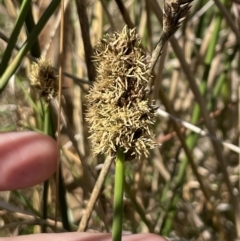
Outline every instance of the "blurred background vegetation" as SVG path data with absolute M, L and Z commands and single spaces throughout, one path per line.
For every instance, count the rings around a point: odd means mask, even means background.
M 126 163 L 126 190 L 124 198 L 124 233 L 153 232 L 177 240 L 233 240 L 240 237 L 239 192 L 240 184 L 239 141 L 240 118 L 239 113 L 240 36 L 240 0 L 194 0 L 189 14 L 180 28 L 165 46 L 163 53 L 154 70 L 154 78 L 149 84 L 150 96 L 160 108 L 180 119 L 191 123 L 210 133 L 220 140 L 235 145 L 231 150 L 208 137 L 195 133 L 158 113 L 157 120 L 154 126 L 156 141 L 160 145 L 152 151 L 148 159 L 135 160 Z M 91 61 L 94 46 L 104 34 L 122 30 L 125 25 L 136 28 L 142 39 L 142 44 L 148 53 L 152 52 L 161 34 L 163 0 L 65 0 L 64 51 L 63 108 L 69 129 L 63 128 L 61 134 L 61 167 L 59 185 L 59 196 L 55 195 L 55 182 L 53 178 L 43 184 L 24 190 L 0 193 L 0 236 L 6 236 L 45 232 L 54 232 L 54 214 L 56 197 L 59 201 L 57 232 L 76 230 L 83 214 L 102 165 L 107 157 L 103 155 L 92 157 L 87 124 L 84 119 L 86 108 L 85 96 L 95 77 L 94 65 Z M 60 0 L 11 0 L 0 0 L 0 131 L 39 131 L 55 137 L 57 116 L 51 105 L 47 106 L 39 99 L 36 90 L 31 89 L 28 78 L 31 62 L 42 56 L 51 61 L 58 71 L 59 66 Z M 114 165 L 112 165 L 106 178 L 96 210 L 92 212 L 87 231 L 96 232 L 103 232 L 111 230 L 112 216 L 113 184 Z

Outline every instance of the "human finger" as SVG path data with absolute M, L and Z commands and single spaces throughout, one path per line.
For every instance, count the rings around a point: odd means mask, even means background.
M 74 233 L 48 234 L 37 234 L 20 236 L 16 237 L 12 237 L 0 239 L 0 241 L 43 241 L 41 240 L 48 241 L 111 241 L 111 234 L 90 233 L 86 233 L 72 232 Z M 167 241 L 166 239 L 157 235 L 153 234 L 136 234 L 132 235 L 126 235 L 122 237 L 122 241 Z
M 11 133 L 1 133 L 0 136 L 0 191 L 7 190 L 19 189 L 24 188 L 35 185 L 42 182 L 50 177 L 55 171 L 57 167 L 57 158 L 58 154 L 56 142 L 48 136 L 39 133 L 31 132 L 15 132 Z

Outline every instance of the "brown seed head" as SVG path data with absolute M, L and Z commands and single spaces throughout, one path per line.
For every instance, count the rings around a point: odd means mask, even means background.
M 99 42 L 95 49 L 94 61 L 97 69 L 97 77 L 94 85 L 91 89 L 87 98 L 88 107 L 87 120 L 89 122 L 93 152 L 94 154 L 103 153 L 111 155 L 115 155 L 118 148 L 123 148 L 127 159 L 132 159 L 143 154 L 146 156 L 149 154 L 148 148 L 154 148 L 155 144 L 150 126 L 154 123 L 155 119 L 154 108 L 149 102 L 147 98 L 147 84 L 151 77 L 149 70 L 149 65 L 145 51 L 140 46 L 140 39 L 136 33 L 136 29 L 128 29 L 126 26 L 121 33 L 116 33 L 107 36 Z
M 175 33 L 175 32 L 179 27 L 182 22 L 186 17 L 191 7 L 191 2 L 194 0 L 165 0 L 164 2 L 164 6 L 163 25 L 163 31 L 166 36 L 164 37 L 168 38 Z
M 38 62 L 33 62 L 31 66 L 31 71 L 29 75 L 30 81 L 31 86 L 39 90 L 40 97 L 43 97 L 46 102 L 48 103 L 52 98 L 57 96 L 58 94 L 58 75 L 56 74 L 51 62 L 46 60 L 42 58 L 41 58 L 36 61 Z
M 159 40 L 152 54 L 151 66 L 150 67 L 151 71 L 153 70 L 157 62 L 157 61 L 162 54 L 163 48 L 168 39 L 172 36 L 179 27 L 182 22 L 186 17 L 191 7 L 191 2 L 194 0 L 164 0 L 164 4 L 163 23 L 163 31 Z

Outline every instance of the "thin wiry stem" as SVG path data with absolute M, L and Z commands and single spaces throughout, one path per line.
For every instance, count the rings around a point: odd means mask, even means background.
M 159 58 L 162 54 L 164 45 L 166 43 L 167 39 L 166 40 L 164 35 L 162 35 L 159 40 L 153 51 L 152 55 L 151 64 L 150 71 L 153 72 L 153 70 Z
M 133 22 L 132 22 L 127 10 L 126 9 L 122 1 L 120 0 L 115 0 L 117 5 L 118 5 L 118 7 L 126 24 L 127 24 L 129 28 L 133 28 L 135 27 Z
M 90 31 L 87 13 L 86 8 L 86 0 L 76 0 L 77 11 L 78 13 L 81 29 L 83 42 L 84 43 L 85 57 L 87 67 L 88 71 L 88 77 L 91 82 L 93 82 L 95 79 L 96 72 L 92 60 L 93 53 L 93 49 L 91 44 L 90 35 Z
M 222 1 L 216 0 L 214 0 L 215 3 L 221 13 L 222 13 L 226 20 L 229 26 L 232 30 L 236 36 L 236 40 L 238 41 L 238 44 L 240 44 L 240 34 L 239 30 L 235 24 L 231 16 L 225 7 L 221 2 Z
M 113 18 L 109 12 L 109 11 L 106 4 L 105 0 L 100 0 L 100 1 L 102 5 L 102 7 L 107 16 L 107 17 L 109 21 L 110 27 L 112 32 L 116 29 L 112 18 Z
M 110 157 L 106 159 L 104 163 L 101 171 L 95 184 L 91 195 L 89 200 L 88 201 L 87 206 L 85 210 L 85 212 L 81 219 L 81 221 L 79 224 L 78 231 L 81 232 L 85 231 L 87 227 L 88 223 L 89 220 L 93 209 L 101 191 L 102 186 L 106 178 L 106 176 L 111 165 L 113 159 Z
M 61 99 L 62 93 L 62 84 L 63 76 L 64 56 L 64 0 L 62 0 L 61 3 L 61 13 L 60 32 L 60 45 L 59 54 L 60 59 L 59 74 L 59 78 L 58 101 L 59 106 L 58 110 L 57 129 L 58 136 L 57 137 L 57 145 L 59 152 L 60 150 L 60 145 L 61 147 L 60 138 L 61 129 L 60 131 L 61 125 L 61 115 L 62 103 Z M 59 176 L 60 158 L 60 154 L 58 157 L 58 167 L 56 173 L 56 194 L 55 213 L 55 227 L 57 227 L 58 205 L 58 201 L 59 202 L 58 198 L 59 186 Z
M 59 29 L 59 25 L 61 20 L 61 10 L 60 10 L 55 18 L 53 28 L 52 26 L 51 31 L 48 36 L 46 41 L 45 41 L 46 43 L 43 48 L 41 56 L 44 57 L 46 57 L 47 53 L 49 50 L 55 36 L 58 29 Z M 69 0 L 65 0 L 64 3 L 64 8 L 66 11 L 67 5 L 68 7 Z

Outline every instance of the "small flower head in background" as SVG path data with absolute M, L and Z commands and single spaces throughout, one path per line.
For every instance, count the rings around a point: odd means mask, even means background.
M 167 39 L 174 34 L 188 14 L 191 7 L 191 4 L 193 0 L 165 0 L 164 3 L 163 25 L 163 35 L 167 35 L 164 37 Z
M 40 97 L 44 98 L 47 104 L 50 100 L 58 95 L 58 76 L 55 72 L 54 68 L 51 62 L 46 60 L 42 58 L 41 58 L 36 62 L 34 62 L 31 67 L 31 71 L 29 75 L 30 81 L 31 86 L 39 90 Z
M 116 32 L 112 35 L 106 35 L 104 39 L 100 40 L 99 44 L 96 46 L 94 60 L 97 72 L 97 78 L 87 97 L 88 108 L 87 119 L 89 123 L 93 150 L 93 154 L 103 153 L 114 156 L 118 148 L 122 148 L 125 153 L 126 159 L 132 159 L 143 155 L 148 156 L 149 150 L 157 146 L 153 140 L 153 135 L 151 127 L 155 120 L 155 112 L 154 107 L 147 98 L 147 86 L 148 82 L 151 78 L 148 57 L 145 52 L 141 47 L 141 41 L 137 34 L 135 29 L 128 29 L 126 26 L 121 33 Z

